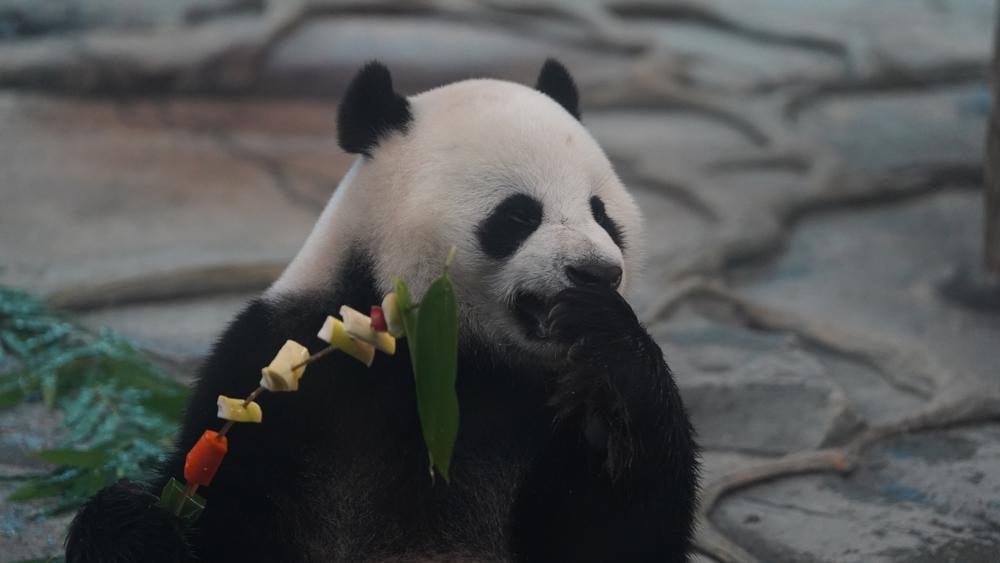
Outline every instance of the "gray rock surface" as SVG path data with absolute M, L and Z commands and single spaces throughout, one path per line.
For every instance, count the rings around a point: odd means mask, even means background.
M 872 448 L 851 477 L 825 476 L 796 477 L 754 487 L 721 503 L 715 516 L 720 526 L 766 561 L 865 563 L 993 562 L 1000 551 L 1000 533 L 996 525 L 999 508 L 996 499 L 1000 489 L 996 468 L 1000 460 L 1000 426 L 992 425 L 899 437 Z
M 867 93 L 822 100 L 799 117 L 798 124 L 803 134 L 819 139 L 835 148 L 852 167 L 868 171 L 886 170 L 916 162 L 963 162 L 982 154 L 989 92 L 984 84 L 977 83 L 941 88 L 926 92 Z M 863 138 L 856 134 L 860 128 L 867 132 Z
M 981 195 L 960 185 L 953 190 L 902 203 L 847 212 L 839 211 L 815 218 L 797 230 L 781 257 L 737 287 L 757 302 L 776 305 L 805 317 L 819 318 L 914 349 L 930 350 L 949 370 L 935 374 L 938 385 L 955 384 L 955 378 L 975 378 L 995 382 L 1000 376 L 1000 366 L 993 355 L 979 353 L 1000 341 L 1000 319 L 994 314 L 961 309 L 943 297 L 937 288 L 955 266 L 975 263 L 979 252 L 982 227 Z
M 151 276 L 221 264 L 282 264 L 302 243 L 318 213 L 351 160 L 335 146 L 333 105 L 220 102 L 159 103 L 147 102 L 124 103 L 43 99 L 8 92 L 0 97 L 0 147 L 4 204 L 0 209 L 0 250 L 5 268 L 0 274 L 2 283 L 29 286 L 44 292 L 107 283 L 142 275 Z
M 373 56 L 389 62 L 399 89 L 411 93 L 462 77 L 489 76 L 531 82 L 545 56 L 556 55 L 570 67 L 582 88 L 585 124 L 601 142 L 645 211 L 646 272 L 632 289 L 631 301 L 667 354 L 706 450 L 697 562 L 996 562 L 1000 551 L 1000 402 L 1000 315 L 954 302 L 940 289 L 956 269 L 974 267 L 980 250 L 982 141 L 989 102 L 986 78 L 994 4 L 991 0 L 880 1 L 714 0 L 691 2 L 391 3 L 142 0 L 118 11 L 118 1 L 0 2 L 0 283 L 29 287 L 77 313 L 88 326 L 109 326 L 150 350 L 185 379 L 244 300 L 268 284 L 296 250 L 351 160 L 335 146 L 335 103 L 351 72 Z M 0 475 L 45 469 L 30 452 L 53 442 L 59 422 L 35 403 L 0 414 Z M 45 503 L 0 505 L 0 562 L 57 553 L 67 518 L 37 518 Z M 0 498 L 13 487 L 0 480 Z

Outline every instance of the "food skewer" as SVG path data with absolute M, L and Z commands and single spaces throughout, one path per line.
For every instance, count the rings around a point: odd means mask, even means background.
M 395 354 L 397 336 L 389 333 L 389 327 L 401 325 L 395 293 L 389 293 L 383 301 L 383 307 L 373 306 L 371 318 L 345 305 L 340 310 L 343 321 L 329 315 L 317 336 L 330 344 L 312 355 L 305 347 L 292 340 L 287 340 L 269 366 L 262 368 L 261 384 L 241 401 L 220 395 L 218 399 L 219 416 L 227 420 L 218 431 L 206 430 L 186 457 L 184 472 L 187 483 L 180 494 L 175 493 L 180 484 L 173 478 L 167 483 L 161 496 L 161 504 L 170 509 L 175 516 L 181 517 L 184 509 L 193 499 L 197 499 L 189 517 L 195 519 L 204 505 L 204 500 L 196 496 L 198 488 L 210 484 L 228 450 L 227 434 L 237 422 L 261 423 L 262 419 L 261 407 L 254 401 L 265 391 L 298 391 L 298 382 L 308 365 L 339 349 L 370 367 L 376 349 L 388 354 Z

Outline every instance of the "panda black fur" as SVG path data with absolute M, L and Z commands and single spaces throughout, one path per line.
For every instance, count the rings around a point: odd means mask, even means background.
M 389 71 L 375 62 L 365 67 L 351 85 L 339 111 L 339 140 L 345 150 L 363 155 L 348 174 L 298 256 L 271 289 L 241 312 L 221 337 L 201 371 L 173 454 L 148 488 L 121 481 L 99 493 L 76 515 L 67 540 L 67 561 L 509 561 L 538 562 L 687 561 L 697 492 L 697 449 L 680 396 L 660 350 L 616 289 L 634 274 L 639 243 L 638 212 L 600 150 L 578 122 L 577 91 L 567 71 L 556 61 L 546 62 L 535 90 L 499 81 L 466 81 L 406 99 L 393 91 Z M 170 476 L 182 476 L 184 456 L 205 428 L 217 428 L 216 395 L 243 396 L 257 386 L 260 370 L 288 337 L 316 349 L 315 333 L 326 315 L 346 304 L 360 310 L 379 302 L 397 273 L 420 295 L 439 268 L 452 243 L 460 248 L 452 273 L 462 312 L 458 388 L 461 422 L 449 483 L 430 479 L 414 401 L 414 383 L 404 339 L 395 356 L 378 355 L 370 370 L 346 355 L 333 354 L 310 367 L 298 393 L 266 393 L 258 400 L 265 414 L 263 424 L 239 424 L 230 433 L 230 451 L 211 486 L 201 490 L 210 503 L 194 529 L 184 532 L 155 505 L 155 495 Z M 434 124 L 422 121 L 446 117 L 461 121 Z

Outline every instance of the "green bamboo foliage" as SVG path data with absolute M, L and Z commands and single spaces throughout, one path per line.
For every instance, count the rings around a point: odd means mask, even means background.
M 56 466 L 48 473 L 23 477 L 23 483 L 7 499 L 11 501 L 23 501 L 45 497 L 60 498 L 50 511 L 59 512 L 75 508 L 103 487 L 121 478 L 144 479 L 172 444 L 189 390 L 185 386 L 167 377 L 129 343 L 107 331 L 91 331 L 70 322 L 62 315 L 48 308 L 38 299 L 20 290 L 0 287 L 0 409 L 8 409 L 26 402 L 41 401 L 49 408 L 61 414 L 63 431 L 58 448 L 38 453 Z

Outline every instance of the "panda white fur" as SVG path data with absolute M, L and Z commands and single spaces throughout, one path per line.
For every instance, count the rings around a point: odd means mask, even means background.
M 343 149 L 361 155 L 342 181 L 301 251 L 273 286 L 234 320 L 201 370 L 174 453 L 149 486 L 121 482 L 98 493 L 75 517 L 67 543 L 67 561 L 525 561 L 687 561 L 697 489 L 697 451 L 685 410 L 662 354 L 620 294 L 636 274 L 640 245 L 640 213 L 599 146 L 579 122 L 576 87 L 566 70 L 552 59 L 544 65 L 535 89 L 497 80 L 467 80 L 406 98 L 394 92 L 387 68 L 371 62 L 352 80 L 338 113 L 339 139 Z M 311 367 L 298 393 L 269 393 L 259 399 L 266 417 L 262 425 L 237 425 L 230 434 L 230 452 L 210 487 L 201 490 L 210 504 L 193 530 L 182 530 L 172 516 L 152 505 L 167 477 L 182 475 L 183 456 L 206 428 L 216 428 L 215 396 L 243 396 L 256 386 L 260 370 L 288 337 L 317 348 L 314 334 L 325 316 L 346 303 L 360 310 L 378 302 L 399 275 L 419 297 L 439 271 L 451 245 L 459 249 L 451 273 L 459 300 L 461 334 L 458 388 L 462 419 L 449 482 L 431 480 L 415 410 L 413 380 L 405 345 L 392 357 L 379 355 L 370 369 L 343 355 L 332 355 Z

